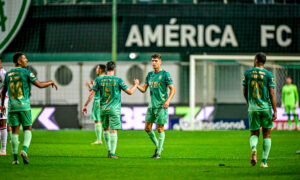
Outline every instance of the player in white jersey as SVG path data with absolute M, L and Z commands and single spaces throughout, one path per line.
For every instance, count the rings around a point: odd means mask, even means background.
M 1 144 L 0 155 L 6 155 L 6 151 L 7 137 L 8 132 L 7 131 L 7 122 L 6 124 L 7 116 L 7 112 L 5 112 L 2 116 L 0 113 L 0 134 Z M 5 77 L 6 72 L 3 67 L 2 64 L 2 58 L 0 55 L 0 89 L 2 89 Z M 5 97 L 5 106 L 7 109 L 8 104 L 8 96 L 6 95 L 7 97 Z M 8 133 L 11 133 L 11 128 L 8 127 L 9 130 L 10 128 L 10 132 Z

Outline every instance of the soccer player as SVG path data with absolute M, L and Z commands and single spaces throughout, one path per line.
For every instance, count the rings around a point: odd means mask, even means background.
M 100 92 L 98 91 L 95 95 L 92 109 L 91 120 L 94 120 L 95 124 L 95 131 L 97 140 L 95 142 L 91 143 L 95 145 L 102 144 L 102 129 L 100 113 Z M 96 69 L 96 74 L 99 76 L 105 75 L 105 70 L 106 66 L 102 64 L 99 64 Z M 91 93 L 92 89 L 90 86 L 91 84 L 88 82 L 87 81 L 86 85 Z
M 146 92 L 148 87 L 150 87 L 150 97 L 151 99 L 149 103 L 146 115 L 145 124 L 145 130 L 151 140 L 155 146 L 155 154 L 151 157 L 156 159 L 160 158 L 163 149 L 163 145 L 165 138 L 164 126 L 168 120 L 168 109 L 170 102 L 173 97 L 175 93 L 175 88 L 172 80 L 169 73 L 162 69 L 161 66 L 162 61 L 160 54 L 153 54 L 151 57 L 151 61 L 153 70 L 147 74 L 145 82 L 143 86 L 138 86 L 138 88 L 142 93 Z M 159 140 L 158 141 L 155 134 L 152 130 L 153 123 L 156 123 L 159 136 Z M 168 87 L 170 89 L 170 93 L 168 97 Z M 137 83 L 140 82 L 136 79 Z
M 1 144 L 0 155 L 6 155 L 6 151 L 7 137 L 8 132 L 7 129 L 7 122 L 6 124 L 7 117 L 7 113 L 2 114 L 4 115 L 0 115 L 0 134 Z M 2 58 L 0 55 L 0 89 L 2 89 L 5 78 L 6 71 L 5 70 L 2 65 Z M 5 98 L 5 103 L 4 103 L 6 108 L 7 108 L 8 102 L 8 97 L 6 93 Z
M 29 147 L 31 140 L 32 136 L 31 132 L 32 126 L 32 122 L 30 102 L 30 97 L 31 83 L 40 88 L 44 88 L 53 85 L 57 90 L 57 86 L 55 82 L 51 80 L 51 81 L 40 82 L 30 70 L 26 69 L 28 61 L 26 57 L 23 53 L 15 53 L 13 57 L 13 63 L 15 64 L 15 68 L 12 69 L 6 73 L 5 79 L 3 87 L 1 94 L 1 110 L 2 116 L 5 112 L 5 96 L 7 91 L 9 97 L 8 106 L 8 122 L 12 129 L 12 151 L 14 160 L 12 164 L 19 164 L 18 157 L 19 131 L 20 123 L 23 127 L 23 149 L 20 154 L 23 159 L 23 164 L 28 164 L 29 160 L 27 155 L 27 151 Z
M 121 127 L 121 121 L 120 117 L 121 113 L 121 89 L 129 95 L 133 94 L 137 87 L 136 80 L 134 84 L 131 88 L 127 87 L 122 79 L 118 77 L 114 76 L 116 69 L 116 64 L 111 61 L 106 64 L 107 75 L 97 77 L 94 81 L 94 85 L 91 92 L 84 105 L 82 112 L 84 115 L 87 111 L 87 106 L 95 94 L 98 93 L 100 94 L 101 119 L 104 130 L 104 138 L 105 142 L 108 152 L 108 158 L 113 158 L 117 159 L 116 153 L 117 141 L 118 139 L 117 132 Z
M 272 73 L 268 71 L 263 67 L 266 62 L 266 55 L 263 53 L 257 53 L 254 59 L 254 67 L 250 69 L 245 71 L 243 79 L 243 90 L 244 96 L 246 100 L 248 108 L 249 125 L 251 134 L 250 138 L 250 142 L 251 152 L 250 161 L 253 166 L 257 164 L 257 152 L 256 148 L 260 132 L 260 127 L 262 127 L 263 133 L 263 151 L 262 158 L 261 167 L 268 167 L 267 161 L 271 147 L 271 129 L 273 125 L 273 121 L 277 118 L 276 102 L 274 90 L 275 86 L 274 78 Z M 272 112 L 272 108 L 273 110 L 273 115 Z
M 296 130 L 298 127 L 299 123 L 298 116 L 295 111 L 295 109 L 299 107 L 299 99 L 297 87 L 296 85 L 292 84 L 292 80 L 291 77 L 287 77 L 286 80 L 286 85 L 283 86 L 282 91 L 282 107 L 286 108 L 285 109 L 285 111 L 288 116 L 289 129 L 291 130 L 292 128 L 291 116 L 290 111 L 292 111 L 294 118 L 294 119 L 296 126 Z

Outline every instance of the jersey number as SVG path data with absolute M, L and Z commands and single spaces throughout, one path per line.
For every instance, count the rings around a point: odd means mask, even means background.
M 107 104 L 110 100 L 111 96 L 111 91 L 110 93 L 111 89 L 112 88 L 105 88 L 105 100 Z
M 260 98 L 262 97 L 263 83 L 262 81 L 256 82 L 258 81 L 251 81 L 251 85 L 253 88 L 253 98 Z
M 10 95 L 12 99 L 17 99 L 15 98 L 22 99 L 23 97 L 22 82 L 20 81 L 16 82 L 11 82 L 9 86 L 10 90 Z

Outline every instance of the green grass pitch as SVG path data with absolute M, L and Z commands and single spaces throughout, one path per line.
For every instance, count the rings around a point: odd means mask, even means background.
M 272 132 L 272 147 L 268 162 L 269 168 L 265 169 L 259 168 L 259 163 L 253 168 L 249 161 L 250 152 L 248 131 L 201 131 L 197 132 L 177 131 L 166 131 L 166 137 L 163 154 L 161 159 L 154 159 L 148 158 L 154 154 L 154 146 L 144 131 L 120 131 L 117 152 L 120 159 L 108 159 L 105 145 L 90 145 L 95 139 L 95 135 L 93 131 L 33 131 L 33 137 L 29 152 L 30 164 L 25 166 L 19 157 L 20 165 L 12 165 L 11 147 L 9 143 L 7 150 L 9 156 L 0 156 L 0 179 L 94 179 L 169 179 L 233 179 L 300 179 L 300 154 L 295 154 L 296 150 L 300 150 L 300 131 L 276 131 Z M 260 163 L 262 151 L 262 138 L 260 137 L 258 148 L 258 160 Z

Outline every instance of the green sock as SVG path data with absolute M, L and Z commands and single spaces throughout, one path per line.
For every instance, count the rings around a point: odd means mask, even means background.
M 253 134 L 250 138 L 250 145 L 251 149 L 256 149 L 256 148 L 258 141 L 258 136 L 254 135 Z
M 160 155 L 162 151 L 163 145 L 165 138 L 165 132 L 161 132 L 160 134 L 159 132 L 159 138 L 158 149 L 157 153 Z
M 111 148 L 110 137 L 110 132 L 108 131 L 104 131 L 103 136 L 104 134 L 104 140 L 108 151 L 111 152 Z
M 295 109 L 292 110 L 294 118 L 294 120 L 297 127 L 299 123 L 298 116 L 295 111 Z
M 97 140 L 97 141 L 101 141 L 102 135 L 102 130 L 101 123 L 96 123 L 95 125 L 95 129 Z
M 147 132 L 148 135 L 151 140 L 155 145 L 156 148 L 158 148 L 158 142 L 155 134 L 154 131 L 149 131 L 151 132 Z
M 27 154 L 27 149 L 28 149 L 32 138 L 32 134 L 30 130 L 25 130 L 24 133 L 23 148 L 23 149 Z
M 266 161 L 268 158 L 271 147 L 271 139 L 269 138 L 265 138 L 263 141 L 263 151 L 262 160 L 265 164 L 266 162 Z
M 8 134 L 8 139 L 11 140 L 12 140 L 12 131 L 9 131 Z
M 118 138 L 117 133 L 111 133 L 110 135 L 111 139 L 110 143 L 111 141 L 111 154 L 114 155 L 115 155 L 116 148 L 117 146 L 117 142 Z
M 293 126 L 292 125 L 290 114 L 288 114 L 288 122 L 289 126 Z
M 14 155 L 18 154 L 18 150 L 19 140 L 19 135 L 17 134 L 12 134 L 12 152 Z
M 296 126 L 298 126 L 299 123 L 298 116 L 299 115 L 295 115 L 294 118 Z

